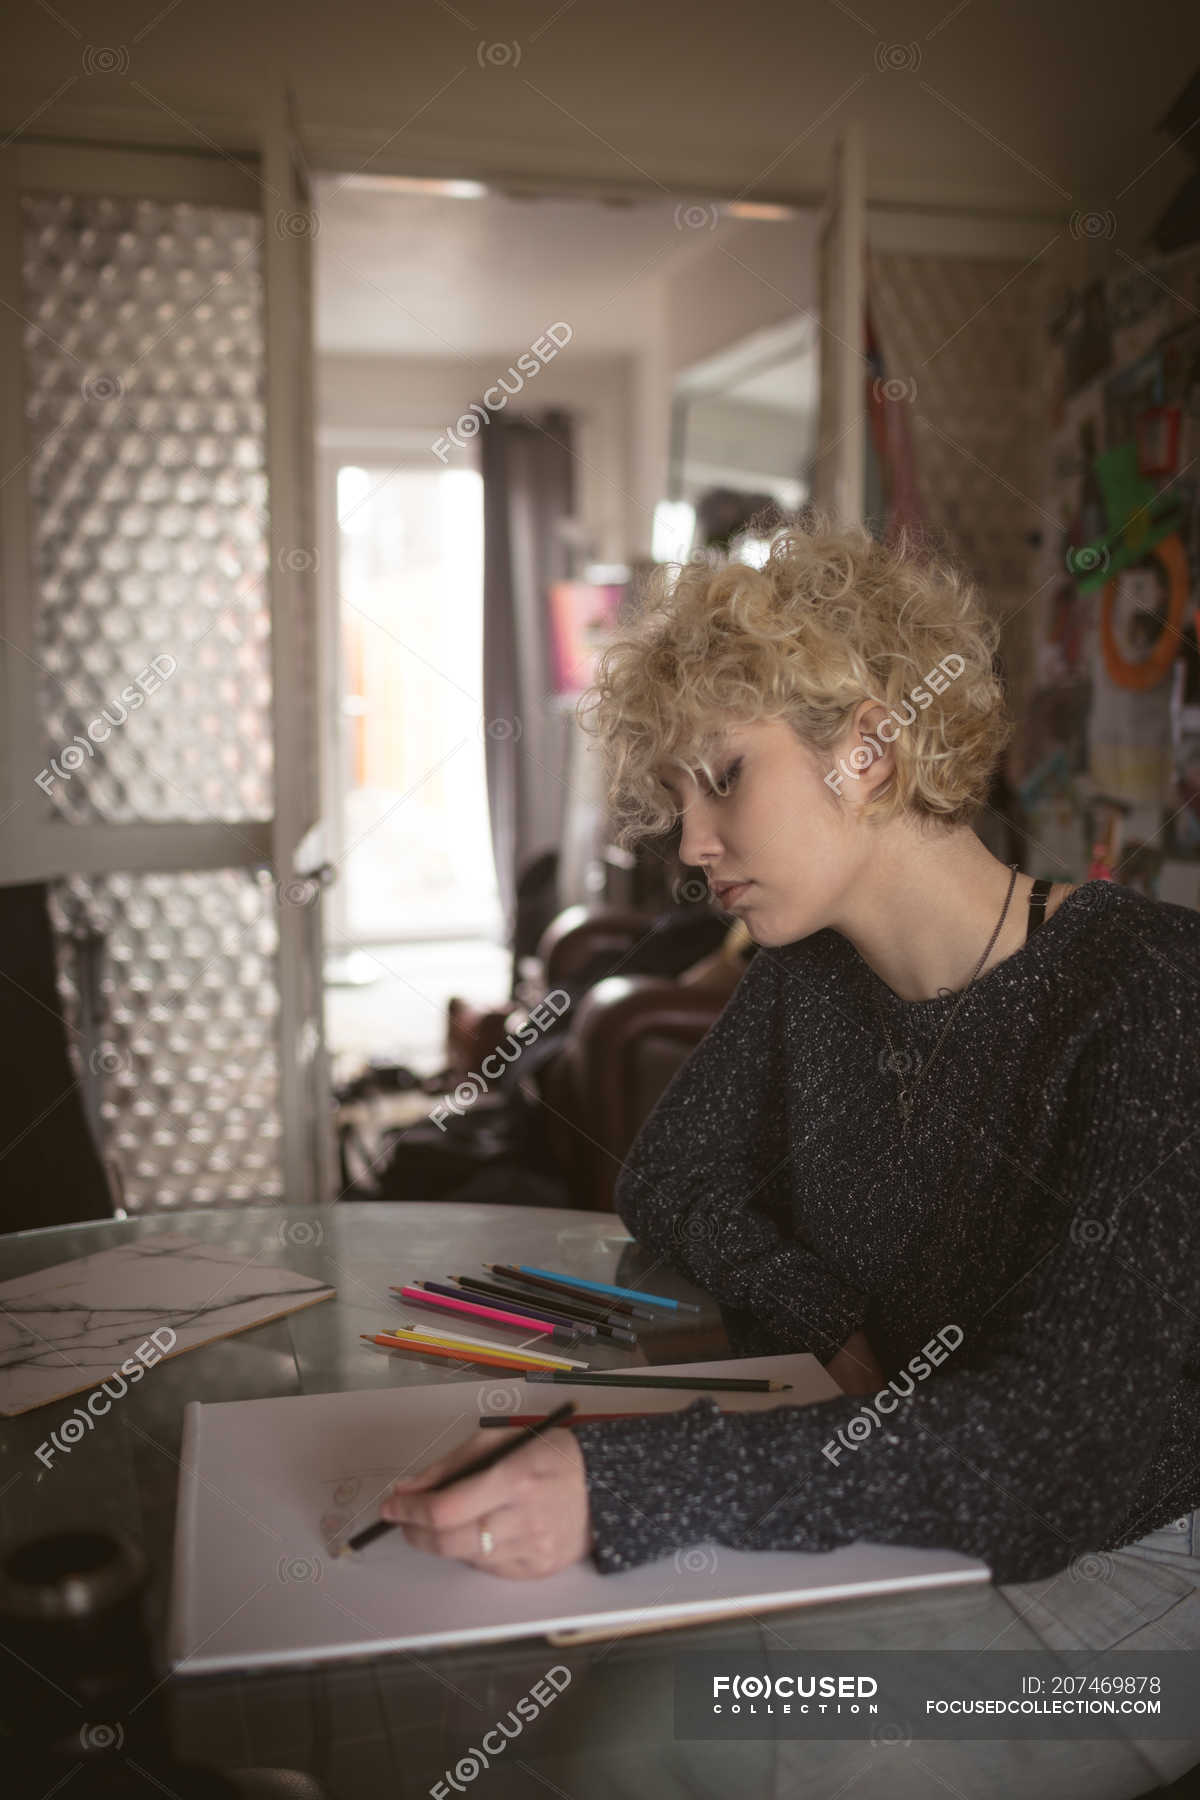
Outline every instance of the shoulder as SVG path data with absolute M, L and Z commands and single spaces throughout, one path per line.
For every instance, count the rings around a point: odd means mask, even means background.
M 1130 1100 L 1140 1097 L 1152 1112 L 1187 1093 L 1200 1101 L 1200 1061 L 1195 1052 L 1196 1019 L 1200 1004 L 1200 910 L 1154 899 L 1121 884 L 1102 884 L 1111 891 L 1090 897 L 1088 904 L 1097 910 L 1075 942 L 1088 969 L 1077 991 L 1088 1000 L 1083 1015 L 1082 1067 L 1094 1072 L 1104 1069 L 1119 1077 Z
M 1090 914 L 1076 942 L 1097 976 L 1100 991 L 1110 997 L 1112 1010 L 1127 1018 L 1156 1014 L 1164 1027 L 1172 1021 L 1192 1026 L 1200 996 L 1200 910 L 1148 897 L 1139 890 L 1115 883 L 1095 883 L 1079 889 L 1073 899 Z

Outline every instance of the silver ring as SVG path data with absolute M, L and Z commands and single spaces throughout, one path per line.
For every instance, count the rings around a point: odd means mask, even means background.
M 480 1553 L 487 1556 L 493 1553 L 495 1545 L 493 1536 L 487 1528 L 481 1526 L 479 1535 L 480 1539 Z

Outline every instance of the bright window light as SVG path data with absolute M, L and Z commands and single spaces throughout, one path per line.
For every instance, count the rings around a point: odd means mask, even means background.
M 350 189 L 401 194 L 429 195 L 454 198 L 479 198 L 490 192 L 485 184 L 472 180 L 411 177 L 360 172 L 348 176 L 338 185 Z
M 748 535 L 736 541 L 736 560 L 754 568 L 762 568 L 768 558 L 770 547 L 769 540 Z
M 695 526 L 695 509 L 689 502 L 675 501 L 660 501 L 655 507 L 652 531 L 652 558 L 659 563 L 685 562 L 690 554 Z

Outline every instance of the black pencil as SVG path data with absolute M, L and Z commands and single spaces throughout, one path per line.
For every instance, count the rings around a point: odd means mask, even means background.
M 530 1274 L 510 1265 L 493 1265 L 485 1263 L 483 1267 L 502 1279 L 515 1283 L 532 1285 L 536 1290 L 556 1292 L 576 1297 L 580 1300 L 594 1304 L 601 1298 L 611 1315 L 623 1315 L 656 1322 L 660 1315 L 648 1306 L 641 1306 L 607 1296 L 599 1297 L 593 1292 L 564 1280 L 555 1280 Z
M 560 1300 L 518 1289 L 507 1284 L 496 1283 L 472 1276 L 454 1276 L 454 1280 L 468 1292 L 491 1298 L 498 1304 L 513 1304 L 515 1310 L 524 1305 L 531 1314 L 577 1321 L 578 1325 L 590 1324 L 598 1335 L 636 1346 L 638 1342 L 637 1335 L 627 1320 L 610 1318 L 603 1310 L 570 1299 Z
M 760 1392 L 788 1391 L 793 1384 L 773 1379 L 749 1378 L 655 1376 L 651 1368 L 641 1374 L 629 1374 L 612 1371 L 591 1371 L 584 1373 L 530 1369 L 521 1372 L 519 1378 L 529 1381 L 568 1382 L 582 1385 L 677 1388 L 702 1390 Z
M 420 1491 L 424 1493 L 438 1492 L 470 1476 L 483 1472 L 532 1439 L 570 1417 L 575 1412 L 575 1402 L 568 1401 L 534 1424 L 523 1428 L 512 1437 L 483 1452 L 469 1463 L 445 1475 L 429 1488 Z M 378 1520 L 349 1539 L 336 1552 L 337 1557 L 359 1551 L 380 1536 L 398 1527 L 390 1521 Z
M 564 1311 L 571 1315 L 586 1318 L 600 1324 L 616 1325 L 628 1330 L 633 1328 L 631 1317 L 610 1311 L 607 1305 L 583 1299 L 562 1289 L 534 1289 L 523 1284 L 523 1278 L 467 1276 L 454 1276 L 458 1282 L 474 1286 L 486 1286 L 494 1290 L 524 1298 L 529 1304 Z

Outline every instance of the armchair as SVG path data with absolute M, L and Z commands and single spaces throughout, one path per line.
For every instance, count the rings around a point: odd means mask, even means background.
M 541 1106 L 546 1141 L 579 1208 L 610 1211 L 619 1167 L 640 1126 L 671 1079 L 722 1011 L 739 971 L 711 984 L 673 976 L 612 973 L 597 979 L 578 1000 L 560 1052 L 530 1075 L 525 1092 Z M 571 907 L 548 926 L 538 947 L 547 989 L 570 979 L 605 955 L 618 965 L 648 934 L 655 916 L 623 909 L 593 910 Z M 713 914 L 697 919 L 696 959 L 719 943 L 727 927 Z M 691 973 L 695 958 L 681 973 Z

